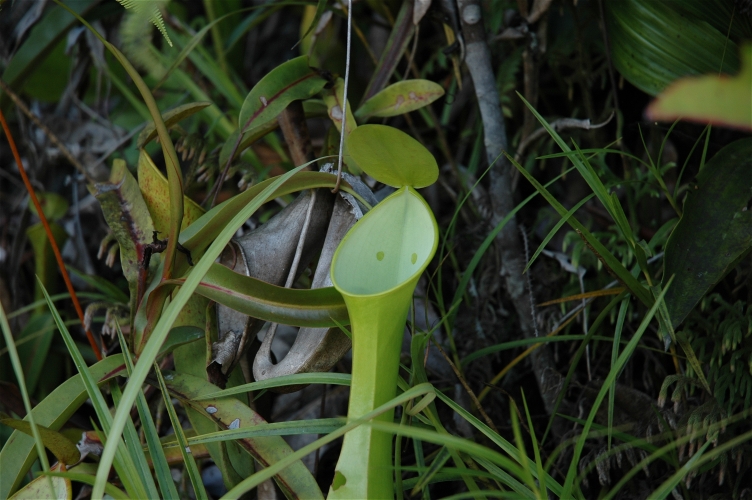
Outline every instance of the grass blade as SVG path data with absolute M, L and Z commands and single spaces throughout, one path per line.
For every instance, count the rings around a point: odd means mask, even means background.
M 250 203 L 238 212 L 218 235 L 199 262 L 194 266 L 185 283 L 173 297 L 170 303 L 165 309 L 141 354 L 123 394 L 123 400 L 112 422 L 111 440 L 119 438 L 130 416 L 129 412 L 163 343 L 176 319 L 205 274 L 237 230 L 267 199 L 279 186 L 307 165 L 302 165 L 276 179 Z M 104 485 L 116 451 L 116 445 L 108 441 L 103 450 L 97 475 L 97 480 L 92 496 L 95 500 L 102 498 Z
M 172 403 L 171 398 L 166 386 L 159 366 L 155 363 L 154 368 L 165 403 L 166 408 L 176 437 L 178 442 L 183 460 L 196 496 L 197 500 L 209 500 L 204 487 L 202 479 L 195 460 L 190 450 L 183 430 Z
M 180 498 L 171 475 L 170 471 L 159 436 L 150 412 L 144 393 L 140 392 L 136 402 L 146 442 L 151 458 L 157 480 L 159 484 L 161 498 L 178 500 Z M 127 349 L 123 349 L 128 375 L 133 371 L 133 364 L 130 353 Z M 121 346 L 128 346 L 126 342 L 119 324 L 117 324 L 117 331 Z
M 83 382 L 103 430 L 105 436 L 109 436 L 112 423 L 112 418 L 109 409 L 99 388 L 67 328 L 51 300 L 47 291 L 40 282 L 41 288 L 48 302 L 48 306 Z M 115 469 L 118 473 L 129 495 L 140 498 L 149 498 L 144 485 L 138 480 L 139 474 L 118 433 L 117 437 L 111 437 L 106 441 L 112 450 Z M 99 480 L 103 491 L 112 461 L 106 467 L 106 473 Z

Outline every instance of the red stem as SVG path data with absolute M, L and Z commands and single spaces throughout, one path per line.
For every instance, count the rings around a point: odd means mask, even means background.
M 76 294 L 62 258 L 59 248 L 53 236 L 47 219 L 42 209 L 41 205 L 31 184 L 24 168 L 14 140 L 3 113 L 0 109 L 0 122 L 2 122 L 2 127 L 7 137 L 15 160 L 17 164 L 24 183 L 27 189 L 43 225 L 68 291 L 71 296 L 73 303 L 82 325 L 85 329 L 88 340 L 98 360 L 103 360 L 102 355 L 91 331 L 85 328 L 84 315 L 82 308 Z

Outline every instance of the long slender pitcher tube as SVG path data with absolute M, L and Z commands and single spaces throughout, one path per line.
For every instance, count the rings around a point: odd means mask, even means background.
M 399 365 L 399 357 L 406 318 L 417 282 L 436 251 L 439 231 L 429 206 L 412 187 L 404 187 L 380 203 L 353 227 L 343 240 L 334 256 L 332 268 L 332 280 L 347 304 L 353 335 L 353 374 L 348 412 L 348 419 L 359 418 L 394 397 Z M 328 499 L 376 498 L 394 498 L 391 434 L 374 430 L 369 425 L 362 425 L 346 434 Z M 393 411 L 378 418 L 389 422 L 393 421 Z

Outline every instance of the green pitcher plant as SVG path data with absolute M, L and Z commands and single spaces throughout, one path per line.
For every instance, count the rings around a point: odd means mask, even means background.
M 332 282 L 345 300 L 351 324 L 353 345 L 352 382 L 348 413 L 348 420 L 360 418 L 394 397 L 397 383 L 400 354 L 405 323 L 417 282 L 434 255 L 438 244 L 437 223 L 429 206 L 415 189 L 432 184 L 438 178 L 438 167 L 434 158 L 419 142 L 397 129 L 381 125 L 365 125 L 353 130 L 348 139 L 349 154 L 366 173 L 397 190 L 366 214 L 344 237 L 334 256 L 331 269 Z M 392 435 L 364 424 L 346 434 L 328 498 L 393 498 Z M 381 415 L 377 419 L 389 422 L 393 421 L 393 411 Z

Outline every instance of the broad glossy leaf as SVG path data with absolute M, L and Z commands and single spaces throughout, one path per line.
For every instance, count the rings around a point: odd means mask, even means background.
M 738 51 L 735 34 L 750 36 L 747 16 L 733 15 L 733 2 L 722 0 L 689 0 L 682 2 L 666 2 L 651 0 L 619 0 L 605 3 L 608 32 L 611 39 L 611 51 L 615 67 L 627 80 L 648 94 L 656 95 L 677 79 L 685 76 L 717 72 L 734 73 L 739 69 Z M 726 39 L 730 25 L 732 29 L 732 38 Z
M 356 111 L 355 116 L 362 121 L 372 116 L 381 117 L 388 117 L 400 115 L 423 107 L 443 96 L 445 92 L 442 86 L 432 81 L 420 79 L 406 80 L 390 85 L 369 99 Z
M 682 217 L 668 240 L 665 253 L 664 288 L 667 280 L 676 275 L 673 283 L 666 293 L 665 300 L 673 325 L 678 326 L 697 303 L 716 283 L 721 280 L 752 247 L 752 159 L 752 138 L 745 138 L 732 143 L 722 149 L 707 163 L 688 192 Z
M 184 104 L 162 114 L 163 121 L 168 128 L 191 116 L 212 104 L 211 102 L 203 101 Z M 152 121 L 142 131 L 139 135 L 137 142 L 137 147 L 142 148 L 150 141 L 157 137 L 157 132 L 156 127 Z
M 267 423 L 264 419 L 237 399 L 229 398 L 194 401 L 204 394 L 218 391 L 220 389 L 199 378 L 178 373 L 164 372 L 165 382 L 171 394 L 176 397 L 184 404 L 214 423 L 223 429 L 236 429 L 254 426 Z M 289 498 L 323 498 L 314 478 L 302 462 L 297 461 L 275 476 L 275 480 Z M 293 452 L 281 436 L 269 436 L 267 437 L 237 439 L 237 443 L 265 467 L 282 460 Z
M 341 324 L 349 324 L 346 307 L 340 294 L 332 287 L 309 290 L 294 289 L 275 286 L 253 278 L 236 273 L 221 265 L 214 263 L 210 268 L 197 288 L 196 293 L 255 318 L 291 325 L 317 327 L 332 327 Z M 180 285 L 185 282 L 185 278 L 166 281 L 167 283 Z
M 81 376 L 77 374 L 61 384 L 32 410 L 36 423 L 57 431 L 88 398 Z M 16 489 L 31 466 L 37 456 L 33 438 L 15 430 L 0 452 L 0 498 L 6 498 Z M 125 370 L 125 365 L 121 354 L 110 356 L 90 367 L 90 371 L 100 384 Z
M 52 498 L 57 499 L 72 499 L 72 485 L 70 479 L 58 476 L 54 476 L 50 478 L 43 476 L 39 476 L 11 497 L 14 500 L 35 500 Z M 63 464 L 58 464 L 50 469 L 54 472 L 61 472 L 65 469 Z M 50 490 L 51 483 L 53 490 Z
M 308 66 L 308 59 L 305 55 L 286 62 L 272 70 L 257 83 L 245 99 L 239 115 L 239 129 L 244 133 L 252 127 L 273 119 L 286 108 L 290 102 L 311 97 L 322 90 L 328 81 Z
M 168 231 L 170 223 L 170 202 L 168 181 L 156 166 L 146 151 L 142 149 L 140 152 L 137 172 L 138 176 L 138 184 L 154 225 L 154 229 L 165 235 Z M 190 198 L 183 196 L 183 217 L 181 230 L 187 227 L 204 214 L 204 210 Z M 152 235 L 149 235 L 150 241 Z
M 50 450 L 59 462 L 69 465 L 77 463 L 80 458 L 80 453 L 76 445 L 61 433 L 38 424 L 37 426 L 42 440 L 46 448 Z M 0 424 L 6 425 L 20 431 L 29 436 L 33 436 L 30 422 L 23 420 L 12 418 L 1 418 Z
M 702 123 L 709 123 L 752 131 L 752 44 L 742 47 L 742 63 L 740 73 L 734 76 L 713 74 L 696 77 L 686 77 L 674 82 L 651 103 L 646 112 L 648 119 L 653 120 L 672 121 L 680 119 Z
M 438 178 L 438 165 L 432 154 L 419 142 L 407 134 L 396 128 L 382 125 L 363 125 L 354 130 L 347 139 L 347 145 L 350 154 L 356 162 L 366 173 L 380 182 L 398 188 L 405 186 L 420 188 L 433 184 Z

